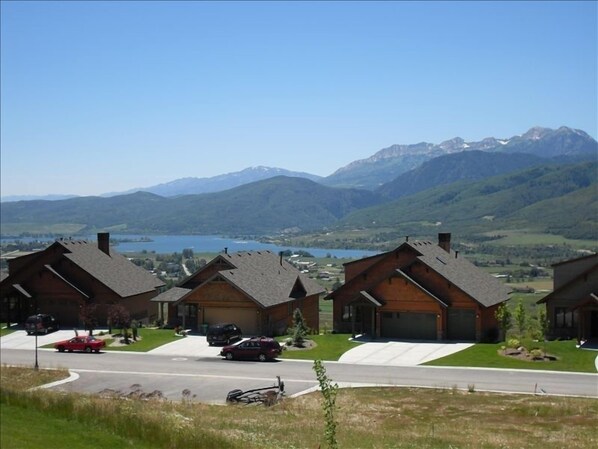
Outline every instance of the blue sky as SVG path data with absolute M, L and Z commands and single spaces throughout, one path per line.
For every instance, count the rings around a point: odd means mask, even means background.
M 183 177 L 209 177 L 259 165 L 283 168 L 326 176 L 354 160 L 365 158 L 395 143 L 439 142 L 458 136 L 468 141 L 521 134 L 533 126 L 579 128 L 597 137 L 597 16 L 597 2 L 97 2 L 1 2 L 1 195 L 62 193 L 92 195 L 154 185 Z

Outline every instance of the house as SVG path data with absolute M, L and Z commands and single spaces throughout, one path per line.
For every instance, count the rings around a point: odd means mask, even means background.
M 319 331 L 319 296 L 325 290 L 281 257 L 269 251 L 260 251 L 229 253 L 225 250 L 224 254 L 220 254 L 176 287 L 165 292 L 152 300 L 159 304 L 159 316 L 170 324 L 197 330 L 203 326 L 227 322 L 234 323 L 240 327 L 245 335 L 282 335 L 292 324 L 292 316 L 295 309 L 300 309 L 309 327 L 314 331 Z
M 585 256 L 557 263 L 552 266 L 554 271 L 554 287 L 552 293 L 539 300 L 537 304 L 545 304 L 549 326 L 546 338 L 576 338 L 580 340 L 585 340 L 598 338 L 598 253 Z
M 406 241 L 394 250 L 358 260 L 345 264 L 345 283 L 325 298 L 333 300 L 333 323 L 335 331 L 367 334 L 374 337 L 426 340 L 494 340 L 499 335 L 495 312 L 499 305 L 508 300 L 509 289 L 501 282 L 478 268 L 450 248 L 451 233 L 440 233 L 438 244 L 428 241 Z
M 109 233 L 97 233 L 97 243 L 83 240 L 59 239 L 45 249 L 31 254 L 8 260 L 9 275 L 0 282 L 0 295 L 2 319 L 11 322 L 24 322 L 28 316 L 37 313 L 45 313 L 54 315 L 62 326 L 81 326 L 79 315 L 82 306 L 96 304 L 95 314 L 99 325 L 106 325 L 109 305 L 120 304 L 126 308 L 132 318 L 146 323 L 154 319 L 156 314 L 156 305 L 150 301 L 164 284 L 161 280 L 134 264 L 111 248 L 109 244 Z

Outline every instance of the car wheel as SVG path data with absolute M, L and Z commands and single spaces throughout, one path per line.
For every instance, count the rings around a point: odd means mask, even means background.
M 258 359 L 260 362 L 264 362 L 268 360 L 267 359 L 266 355 L 262 353 L 263 354 L 259 354 Z
M 232 360 L 233 358 L 233 354 L 231 352 L 227 352 L 225 355 L 225 358 L 228 360 Z
M 92 352 L 92 348 L 88 346 L 88 347 L 85 348 L 85 352 L 90 353 Z
M 64 346 L 60 346 L 57 348 L 59 352 L 63 352 L 65 351 L 65 347 Z
M 209 344 L 208 342 L 209 346 L 213 346 L 213 342 L 209 342 Z
M 100 352 L 100 349 L 96 349 L 95 352 L 98 353 Z

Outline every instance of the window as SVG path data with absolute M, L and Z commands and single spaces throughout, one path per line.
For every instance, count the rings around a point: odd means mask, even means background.
M 344 307 L 343 305 L 342 320 L 343 321 L 351 321 L 351 306 L 345 305 Z
M 574 312 L 564 307 L 555 307 L 555 327 L 563 329 L 563 328 L 568 329 L 576 327 L 577 323 L 577 312 Z
M 346 322 L 351 322 L 352 318 L 352 307 L 348 305 L 344 305 L 346 306 L 343 306 L 343 310 L 342 314 L 341 321 Z M 361 318 L 360 307 L 355 307 L 355 321 L 358 322 Z

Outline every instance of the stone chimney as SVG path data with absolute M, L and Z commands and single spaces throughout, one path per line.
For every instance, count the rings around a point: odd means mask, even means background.
M 97 234 L 98 249 L 99 249 L 106 254 L 110 256 L 110 234 L 107 232 L 102 232 Z
M 451 239 L 451 233 L 439 233 L 438 236 L 438 245 L 447 252 L 450 253 Z

